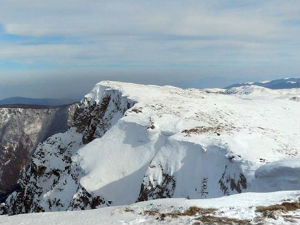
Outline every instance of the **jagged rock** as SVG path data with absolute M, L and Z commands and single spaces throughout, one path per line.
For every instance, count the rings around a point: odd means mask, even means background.
M 243 189 L 247 189 L 247 180 L 245 176 L 244 176 L 242 172 L 237 172 L 236 170 L 232 170 L 235 172 L 230 172 L 228 168 L 228 165 L 226 165 L 223 173 L 222 176 L 219 181 L 220 188 L 224 194 L 224 195 L 228 195 L 233 191 L 237 191 L 235 192 L 241 193 Z
M 145 178 L 141 185 L 141 189 L 139 194 L 138 201 L 146 201 L 152 199 L 165 198 L 169 198 L 173 197 L 176 185 L 176 181 L 173 176 L 168 174 L 164 172 L 162 167 L 160 164 L 159 167 L 162 179 L 161 183 L 157 184 L 157 182 L 153 183 L 150 181 L 147 182 Z
M 69 209 L 74 210 L 80 209 L 81 210 L 90 209 L 94 209 L 103 205 L 108 206 L 112 203 L 110 201 L 106 202 L 104 199 L 99 196 L 94 196 L 86 191 L 83 187 L 80 187 L 76 194 L 74 195 L 73 199 L 70 204 Z
M 117 99 L 122 96 L 109 97 L 111 93 L 107 93 L 108 96 L 103 98 L 99 104 L 89 102 L 86 98 L 76 107 L 74 115 L 74 127 L 62 134 L 57 134 L 50 137 L 43 143 L 38 146 L 33 155 L 30 163 L 22 173 L 19 181 L 20 189 L 12 194 L 6 201 L 6 208 L 4 205 L 2 211 L 11 215 L 14 214 L 34 212 L 85 209 L 91 209 L 103 205 L 107 206 L 111 204 L 111 201 L 107 201 L 100 196 L 88 193 L 80 184 L 79 180 L 83 173 L 82 169 L 78 165 L 72 158 L 79 148 L 85 144 L 102 135 L 110 128 L 117 116 L 121 117 L 126 110 L 134 104 L 130 102 L 123 104 Z

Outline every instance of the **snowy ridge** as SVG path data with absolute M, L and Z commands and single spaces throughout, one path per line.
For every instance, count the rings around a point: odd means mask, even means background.
M 179 197 L 200 198 L 215 197 L 249 190 L 264 191 L 255 184 L 257 180 L 253 171 L 265 162 L 299 156 L 299 144 L 297 140 L 299 133 L 299 122 L 295 127 L 296 113 L 300 113 L 297 104 L 285 98 L 284 102 L 290 103 L 292 110 L 282 109 L 282 99 L 276 99 L 277 95 L 265 95 L 267 91 L 259 91 L 266 97 L 265 101 L 252 103 L 246 102 L 243 97 L 247 92 L 239 92 L 229 96 L 219 95 L 205 95 L 202 91 L 194 90 L 184 90 L 173 87 L 148 86 L 115 82 L 102 82 L 97 85 L 96 90 L 102 90 L 106 88 L 120 90 L 124 96 L 137 102 L 133 108 L 125 113 L 125 117 L 121 118 L 103 137 L 92 142 L 83 148 L 79 152 L 82 167 L 87 174 L 79 181 L 89 191 L 109 199 L 116 204 L 123 204 L 136 201 L 136 196 L 139 196 L 138 200 L 145 200 L 166 197 Z M 293 189 L 299 187 L 299 177 L 295 176 L 296 181 L 287 182 L 284 187 L 278 185 L 276 190 Z M 283 117 L 276 123 L 273 119 L 272 110 Z M 293 128 L 288 135 L 286 129 L 282 126 L 282 119 L 286 120 L 286 125 Z M 87 95 L 95 101 L 99 101 L 99 97 L 94 90 L 92 94 Z M 264 88 L 254 86 L 251 93 Z M 266 104 L 271 99 L 279 102 L 274 104 Z M 246 104 L 241 108 L 237 108 L 235 104 Z M 258 110 L 259 103 L 266 106 Z M 299 170 L 299 161 L 295 159 L 298 166 L 295 171 Z M 286 119 L 286 113 L 290 113 L 291 117 Z M 293 139 L 295 143 L 289 143 L 288 139 Z
M 97 84 L 91 93 L 87 94 L 75 112 L 74 127 L 65 133 L 51 137 L 37 149 L 31 163 L 20 179 L 22 190 L 12 194 L 6 202 L 5 210 L 12 214 L 27 212 L 85 209 L 114 205 L 130 204 L 139 201 L 161 198 L 188 198 L 193 199 L 219 197 L 244 192 L 254 191 L 259 192 L 299 189 L 300 121 L 299 116 L 300 110 L 298 101 L 294 101 L 291 97 L 299 97 L 299 90 L 265 90 L 260 87 L 252 86 L 250 92 L 247 87 L 229 90 L 211 90 L 182 89 L 168 86 L 143 85 L 106 81 Z M 277 174 L 285 179 L 279 180 Z
M 289 97 L 291 101 L 295 99 L 292 98 L 299 98 L 299 90 L 298 88 L 284 89 L 275 89 L 277 90 L 265 88 L 260 86 L 252 85 L 247 85 L 245 86 L 235 87 L 228 89 L 225 91 L 221 89 L 222 90 L 218 93 L 233 94 L 239 95 L 242 98 L 247 98 L 251 97 L 252 99 L 255 98 L 270 98 L 271 95 L 273 99 L 276 98 L 281 98 L 285 99 Z

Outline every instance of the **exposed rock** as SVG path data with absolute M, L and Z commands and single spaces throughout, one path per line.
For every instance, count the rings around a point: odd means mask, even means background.
M 23 171 L 19 180 L 20 189 L 11 194 L 6 201 L 6 205 L 2 205 L 2 213 L 7 213 L 11 215 L 16 214 L 33 212 L 52 211 L 90 209 L 110 205 L 112 202 L 101 197 L 88 192 L 81 186 L 79 182 L 83 172 L 76 161 L 71 159 L 80 147 L 97 137 L 101 137 L 110 127 L 114 123 L 114 119 L 121 117 L 126 110 L 134 104 L 132 102 L 122 103 L 117 99 L 122 97 L 119 95 L 114 98 L 109 96 L 112 93 L 108 93 L 99 104 L 91 103 L 88 99 L 84 99 L 75 109 L 73 127 L 64 133 L 51 136 L 46 141 L 39 145 L 32 156 L 31 162 Z
M 52 135 L 59 132 L 65 132 L 72 125 L 73 115 L 76 105 L 76 104 L 73 105 L 54 107 L 27 105 L 0 106 L 0 115 L 1 113 L 0 122 L 0 193 L 9 191 L 16 183 L 22 169 L 26 166 L 30 159 L 32 153 L 39 143 L 45 140 Z
M 237 172 L 235 169 L 234 172 L 230 172 L 228 168 L 228 165 L 226 165 L 223 173 L 222 176 L 219 181 L 220 189 L 223 191 L 224 195 L 228 195 L 231 193 L 229 192 L 235 191 L 239 193 L 241 193 L 243 189 L 247 189 L 247 180 L 245 176 L 244 176 L 242 172 Z
M 91 196 L 93 195 L 89 193 L 82 187 L 80 187 L 80 189 L 74 196 L 72 201 L 71 201 L 69 209 L 74 210 L 80 209 L 81 210 L 90 209 L 94 209 L 102 205 L 108 206 L 112 203 L 111 202 L 107 202 L 102 198 L 99 196 Z
M 162 182 L 158 184 L 159 183 L 153 183 L 150 181 L 145 181 L 148 179 L 143 180 L 143 182 L 141 185 L 141 189 L 139 194 L 138 201 L 146 201 L 152 199 L 165 198 L 169 198 L 173 197 L 174 191 L 176 186 L 176 182 L 173 176 L 170 175 L 164 172 L 162 167 L 163 166 L 159 165 L 160 171 L 161 169 Z

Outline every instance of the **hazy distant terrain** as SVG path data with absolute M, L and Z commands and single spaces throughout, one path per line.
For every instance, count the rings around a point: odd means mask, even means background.
M 282 78 L 284 79 L 280 79 L 269 81 L 254 82 L 240 83 L 234 84 L 227 87 L 225 88 L 229 89 L 233 87 L 236 87 L 254 85 L 272 89 L 285 89 L 296 88 L 300 88 L 300 78 Z
M 77 101 L 78 100 L 72 99 L 57 99 L 39 98 L 34 98 L 16 97 L 9 97 L 11 98 L 7 98 L 0 100 L 0 105 L 20 104 L 29 105 L 36 105 L 53 106 L 57 106 L 71 104 Z

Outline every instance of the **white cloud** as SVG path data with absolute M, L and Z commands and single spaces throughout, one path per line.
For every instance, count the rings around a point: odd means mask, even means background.
M 269 79 L 270 75 L 284 72 L 298 74 L 300 57 L 299 48 L 300 33 L 299 24 L 300 0 L 269 0 L 265 1 L 257 0 L 209 0 L 205 1 L 193 0 L 176 0 L 172 1 L 156 0 L 108 0 L 0 0 L 0 83 L 18 82 L 15 77 L 23 77 L 30 80 L 36 79 L 36 76 L 31 78 L 27 74 L 39 74 L 39 76 L 59 78 L 63 74 L 79 71 L 83 74 L 92 73 L 103 73 L 107 74 L 118 73 L 135 74 L 140 73 L 144 80 L 152 80 L 147 76 L 153 72 L 153 79 L 162 79 L 159 74 L 168 74 L 171 80 L 183 74 L 181 79 L 196 79 L 196 74 L 200 74 L 237 77 L 242 73 L 248 76 L 265 76 L 260 79 Z M 10 62 L 20 68 L 1 69 L 3 62 Z M 9 35 L 16 35 L 16 39 L 10 39 Z M 1 39 L 1 35 L 8 36 L 5 40 Z M 12 79 L 9 74 L 16 74 Z M 40 65 L 48 65 L 43 69 Z M 40 68 L 35 71 L 35 66 Z
M 3 25 L 6 32 L 11 34 L 35 36 L 52 35 L 75 35 L 75 36 L 92 38 L 91 35 L 98 37 L 102 35 L 171 35 L 194 36 L 239 36 L 265 38 L 270 38 L 283 37 L 288 31 L 296 32 L 297 29 L 292 30 L 281 23 L 286 20 L 298 18 L 299 10 L 295 9 L 299 6 L 299 1 L 273 1 L 273 4 L 267 4 L 261 1 L 256 7 L 251 6 L 242 8 L 228 7 L 221 9 L 217 6 L 222 4 L 223 1 L 207 1 L 147 1 L 143 0 L 137 1 L 127 1 L 121 0 L 113 1 L 75 0 L 53 1 L 23 0 L 4 0 L 1 5 L 0 12 L 0 21 Z

